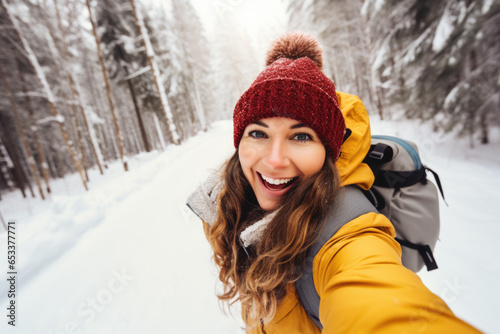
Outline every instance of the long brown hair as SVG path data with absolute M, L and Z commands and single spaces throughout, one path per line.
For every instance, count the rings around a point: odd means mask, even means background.
M 224 292 L 218 296 L 220 300 L 228 302 L 239 300 L 247 316 L 247 325 L 253 327 L 259 320 L 263 323 L 267 323 L 274 317 L 279 303 L 285 297 L 287 285 L 294 282 L 300 277 L 307 250 L 314 242 L 324 223 L 324 219 L 327 209 L 332 203 L 339 188 L 339 178 L 334 162 L 327 157 L 321 170 L 312 176 L 295 185 L 284 197 L 276 215 L 269 224 L 259 242 L 255 245 L 244 248 L 240 239 L 241 231 L 268 213 L 260 208 L 250 185 L 244 175 L 236 152 L 226 163 L 222 177 L 224 185 L 218 200 L 218 216 L 216 221 L 209 229 L 207 235 L 214 251 L 214 260 L 220 270 L 219 277 L 224 286 Z

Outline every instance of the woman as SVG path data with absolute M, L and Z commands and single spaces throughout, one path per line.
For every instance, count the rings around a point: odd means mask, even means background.
M 215 264 L 220 268 L 219 277 L 226 290 L 218 297 L 226 302 L 240 301 L 248 331 L 252 333 L 321 333 L 320 329 L 307 314 L 298 299 L 294 284 L 302 274 L 307 251 L 316 240 L 324 224 L 327 212 L 343 201 L 344 186 L 355 185 L 368 190 L 375 179 L 370 168 L 362 162 L 370 146 L 370 131 L 366 110 L 357 97 L 335 91 L 334 83 L 322 73 L 322 51 L 313 36 L 290 32 L 274 42 L 268 54 L 265 68 L 236 104 L 233 117 L 235 153 L 225 165 L 221 176 L 215 175 L 188 198 L 188 205 L 204 220 L 207 237 L 214 251 Z M 395 332 L 476 333 L 475 329 L 454 316 L 444 302 L 425 287 L 417 275 L 402 266 L 400 245 L 394 240 L 395 234 L 393 226 L 383 215 L 371 212 L 354 219 L 342 227 L 319 251 L 313 261 L 314 285 L 321 299 L 319 319 L 325 333 L 358 333 Z M 347 122 L 351 123 L 348 139 L 343 146 Z

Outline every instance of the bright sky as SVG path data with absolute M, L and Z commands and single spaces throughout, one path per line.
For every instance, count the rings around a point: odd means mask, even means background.
M 189 0 L 197 12 L 201 21 L 204 26 L 207 38 L 212 42 L 220 27 L 221 20 L 229 19 L 233 22 L 238 22 L 240 28 L 246 30 L 252 41 L 258 55 L 262 55 L 262 60 L 264 59 L 264 55 L 271 42 L 287 30 L 287 19 L 286 10 L 288 0 Z M 141 0 L 169 10 L 171 2 L 162 0 Z
M 287 21 L 285 0 L 190 0 L 197 11 L 205 27 L 207 33 L 207 37 L 211 38 L 217 31 L 217 20 L 232 17 L 237 22 L 246 28 L 254 43 L 258 50 L 263 52 L 274 38 L 286 31 Z

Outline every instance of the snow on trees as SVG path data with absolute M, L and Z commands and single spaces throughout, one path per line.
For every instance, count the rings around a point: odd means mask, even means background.
M 484 143 L 488 142 L 488 127 L 500 125 L 499 118 L 494 116 L 494 111 L 500 109 L 499 86 L 496 79 L 500 72 L 500 24 L 500 2 L 488 0 L 474 2 L 462 0 L 457 1 L 419 2 L 410 1 L 386 2 L 380 8 L 378 0 L 368 0 L 364 2 L 362 12 L 367 20 L 369 34 L 376 45 L 377 57 L 371 68 L 381 77 L 382 100 L 389 109 L 403 111 L 404 116 L 426 120 L 432 120 L 434 127 L 469 136 L 472 144 L 479 137 L 480 142 Z
M 141 75 L 147 73 L 151 69 L 146 65 L 147 61 L 135 46 L 135 42 L 138 34 L 133 14 L 128 0 L 117 1 L 103 0 L 97 14 L 97 25 L 103 28 L 100 39 L 104 46 L 103 52 L 109 66 L 111 80 L 114 79 L 117 85 L 126 85 L 129 91 L 138 125 L 141 134 L 142 144 L 147 152 L 150 152 L 152 148 L 147 133 L 142 108 L 138 99 L 138 95 L 136 86 L 140 84 Z M 143 67 L 138 70 L 135 69 L 138 67 Z
M 212 92 L 209 78 L 211 71 L 208 54 L 208 45 L 203 35 L 203 27 L 198 19 L 194 22 L 195 12 L 188 2 L 178 5 L 174 16 L 169 11 L 155 10 L 150 3 L 122 1 L 91 1 L 79 2 L 59 0 L 39 2 L 29 0 L 18 2 L 2 0 L 0 19 L 6 29 L 0 30 L 0 39 L 6 47 L 0 59 L 8 77 L 14 99 L 20 110 L 18 124 L 26 134 L 25 138 L 17 131 L 11 131 L 14 124 L 13 103 L 9 105 L 6 92 L 4 102 L 0 102 L 0 117 L 3 123 L 0 137 L 8 154 L 2 158 L 2 172 L 8 174 L 0 176 L 0 189 L 9 189 L 16 185 L 24 192 L 26 187 L 30 188 L 36 174 L 43 175 L 46 191 L 50 193 L 49 180 L 75 171 L 79 172 L 86 188 L 88 179 L 87 168 L 107 168 L 107 162 L 120 158 L 126 171 L 128 155 L 134 155 L 143 150 L 164 149 L 168 143 L 164 136 L 170 136 L 170 143 L 175 143 L 194 134 L 217 118 L 214 113 Z M 15 30 L 4 3 L 12 10 L 19 22 Z M 97 12 L 98 22 L 90 22 L 93 18 L 88 5 Z M 2 92 L 6 91 L 6 85 L 0 81 Z M 17 64 L 18 71 L 13 70 L 11 64 Z M 6 166 L 9 161 L 13 163 L 13 169 Z M 32 151 L 26 155 L 26 146 Z M 138 6 L 134 15 L 133 4 Z
M 116 113 L 113 99 L 111 86 L 109 81 L 108 72 L 102 53 L 99 38 L 97 33 L 97 29 L 94 21 L 90 3 L 90 0 L 86 0 L 86 2 L 89 14 L 89 19 L 91 23 L 93 32 L 95 39 L 96 46 L 99 58 L 106 87 L 110 111 L 112 115 L 116 133 L 116 137 L 118 140 L 118 144 L 120 155 L 121 160 L 125 171 L 128 171 L 128 165 L 125 156 L 124 140 L 121 132 L 119 123 L 118 118 Z
M 176 128 L 168 99 L 166 95 L 164 86 L 161 78 L 161 74 L 155 59 L 155 53 L 151 44 L 148 32 L 145 26 L 142 14 L 135 4 L 135 0 L 130 0 L 136 22 L 139 30 L 139 34 L 143 42 L 148 60 L 153 76 L 156 88 L 160 97 L 162 109 L 166 120 L 169 131 L 169 136 L 172 143 L 179 144 L 180 138 Z
M 8 4 L 7 4 L 5 0 L 2 0 L 2 7 L 12 23 L 21 46 L 24 52 L 35 72 L 38 80 L 43 89 L 52 112 L 56 118 L 60 115 L 55 104 L 55 99 L 51 89 L 47 81 L 45 74 L 40 65 L 36 56 L 35 55 L 26 39 L 22 36 L 20 25 L 15 15 L 13 15 Z M 59 128 L 66 144 L 75 167 L 80 175 L 84 187 L 87 191 L 88 188 L 82 172 L 80 164 L 72 147 L 64 122 L 58 122 Z
M 26 135 L 20 121 L 19 113 L 15 104 L 13 94 L 3 69 L 2 65 L 0 63 L 0 77 L 4 85 L 14 118 L 15 126 L 16 124 L 17 131 L 21 138 L 22 143 L 25 151 L 25 154 L 31 173 L 35 179 L 40 195 L 43 200 L 45 199 L 45 195 L 40 181 L 40 176 L 36 167 L 32 152 L 28 143 Z
M 0 82 L 0 171 L 0 191 L 18 187 L 25 196 L 39 185 L 35 175 L 43 176 L 46 194 L 50 193 L 50 180 L 78 171 L 86 188 L 85 173 L 95 168 L 105 169 L 110 162 L 120 159 L 126 171 L 128 159 L 142 151 L 162 150 L 207 128 L 213 121 L 230 117 L 236 101 L 264 66 L 256 50 L 263 49 L 281 32 L 264 29 L 253 37 L 233 15 L 248 4 L 242 2 L 218 11 L 210 22 L 197 15 L 197 3 L 186 0 L 163 2 L 137 0 L 33 1 L 0 0 L 0 41 L 3 47 L 0 61 L 8 82 Z M 472 143 L 490 141 L 490 128 L 500 126 L 500 0 L 394 1 L 378 0 L 350 1 L 298 0 L 286 4 L 290 28 L 309 32 L 317 36 L 324 48 L 326 73 L 334 80 L 338 89 L 359 95 L 370 111 L 385 119 L 396 116 L 430 120 L 435 128 L 470 137 Z M 206 23 L 214 25 L 213 34 L 207 36 L 204 31 Z M 91 23 L 89 6 L 97 20 Z M 9 93 L 15 103 L 9 102 Z

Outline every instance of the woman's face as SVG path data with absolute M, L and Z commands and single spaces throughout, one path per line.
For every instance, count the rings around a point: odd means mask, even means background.
M 308 177 L 321 170 L 325 160 L 326 152 L 323 145 L 315 131 L 298 121 L 287 118 L 277 117 L 262 119 L 247 126 L 239 145 L 239 158 L 243 172 L 253 190 L 261 208 L 268 211 L 276 209 L 283 195 L 291 189 L 291 185 Z

